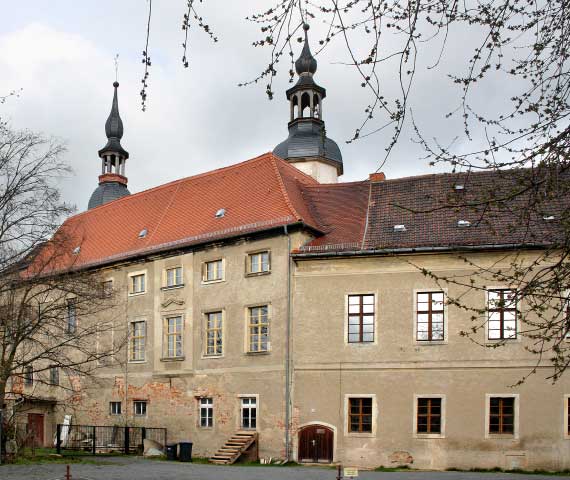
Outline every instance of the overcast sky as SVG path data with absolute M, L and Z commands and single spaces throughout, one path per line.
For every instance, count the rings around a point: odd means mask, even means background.
M 74 169 L 74 176 L 63 183 L 64 197 L 83 211 L 96 184 L 101 167 L 97 152 L 106 142 L 104 124 L 111 106 L 115 53 L 119 54 L 119 106 L 125 129 L 122 145 L 131 154 L 126 166 L 130 192 L 137 192 L 172 180 L 243 161 L 269 151 L 287 136 L 288 106 L 284 92 L 289 86 L 286 65 L 275 83 L 275 100 L 267 101 L 264 84 L 241 88 L 236 85 L 257 75 L 268 62 L 267 51 L 251 47 L 251 42 L 259 37 L 257 27 L 243 18 L 274 2 L 267 0 L 205 0 L 202 11 L 220 39 L 215 45 L 200 31 L 193 29 L 190 36 L 190 69 L 184 69 L 180 63 L 182 38 L 181 22 L 186 0 L 155 0 L 151 31 L 149 94 L 147 112 L 141 112 L 139 94 L 143 69 L 141 61 L 146 25 L 147 4 L 146 0 L 27 0 L 20 2 L 4 2 L 0 29 L 0 95 L 14 89 L 23 88 L 21 96 L 0 106 L 0 115 L 17 128 L 28 128 L 61 138 L 68 146 L 67 160 Z M 337 141 L 344 157 L 344 181 L 363 179 L 376 170 L 383 159 L 388 135 L 376 135 L 352 144 L 345 144 L 362 119 L 362 113 L 369 100 L 354 71 L 341 63 L 346 60 L 346 53 L 339 45 L 318 56 L 317 82 L 328 90 L 323 109 L 328 136 Z M 454 127 L 443 118 L 446 111 L 457 104 L 458 92 L 443 72 L 424 68 L 438 56 L 435 50 L 431 57 L 422 59 L 412 98 L 414 116 L 427 136 L 449 136 Z M 432 172 L 407 127 L 397 148 L 383 169 L 389 178 Z M 445 59 L 452 68 L 461 56 L 464 45 L 455 41 Z M 388 90 L 396 83 L 396 69 L 387 64 L 381 72 Z M 498 87 L 484 91 L 485 101 L 490 105 L 502 98 Z M 310 33 L 317 37 L 321 25 L 313 25 Z

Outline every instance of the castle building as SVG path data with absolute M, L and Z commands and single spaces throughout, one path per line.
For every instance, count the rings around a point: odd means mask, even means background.
M 192 440 L 195 454 L 225 461 L 220 448 L 236 432 L 256 432 L 260 456 L 314 463 L 332 463 L 368 467 L 406 465 L 415 468 L 481 468 L 570 469 L 570 379 L 565 375 L 553 386 L 543 365 L 520 386 L 511 387 L 537 365 L 535 356 L 526 349 L 530 340 L 520 335 L 515 286 L 503 284 L 483 285 L 466 293 L 467 300 L 487 311 L 486 326 L 473 335 L 479 344 L 501 348 L 485 348 L 458 333 L 472 328 L 471 313 L 445 301 L 462 293 L 459 285 L 440 285 L 424 273 L 471 275 L 475 264 L 490 268 L 509 268 L 511 255 L 530 263 L 538 252 L 526 246 L 529 232 L 502 229 L 505 219 L 499 215 L 489 223 L 477 223 L 477 212 L 459 208 L 453 211 L 435 208 L 454 197 L 468 198 L 485 188 L 498 188 L 496 173 L 438 174 L 392 179 L 377 173 L 360 182 L 337 182 L 345 167 L 339 147 L 325 135 L 323 107 L 326 91 L 314 82 L 318 63 L 310 51 L 306 27 L 303 50 L 295 65 L 299 81 L 285 93 L 290 104 L 289 136 L 271 152 L 237 164 L 130 194 L 124 170 L 129 154 L 120 144 L 123 133 L 115 82 L 112 110 L 105 126 L 108 142 L 99 152 L 103 169 L 86 211 L 70 218 L 64 225 L 81 236 L 81 249 L 73 253 L 76 267 L 96 269 L 122 300 L 114 320 L 130 333 L 121 361 L 112 361 L 98 369 L 96 388 L 86 388 L 79 404 L 35 411 L 36 416 L 45 413 L 45 440 L 66 412 L 74 415 L 74 423 L 93 425 L 128 424 L 167 428 L 169 441 Z M 537 221 L 535 234 L 545 241 L 557 232 L 555 224 Z

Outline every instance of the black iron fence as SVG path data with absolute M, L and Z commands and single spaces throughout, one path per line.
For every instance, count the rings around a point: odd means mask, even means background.
M 142 453 L 144 439 L 152 440 L 166 448 L 167 430 L 163 428 L 131 427 L 125 426 L 104 426 L 70 425 L 57 424 L 56 447 L 58 455 L 64 450 L 88 451 L 93 454 L 102 453 L 121 453 L 125 454 Z

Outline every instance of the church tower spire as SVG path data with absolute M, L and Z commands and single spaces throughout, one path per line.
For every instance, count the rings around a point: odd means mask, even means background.
M 333 183 L 338 181 L 338 176 L 343 175 L 343 165 L 341 152 L 336 142 L 326 137 L 322 103 L 326 95 L 326 90 L 315 82 L 313 77 L 317 70 L 317 62 L 311 53 L 308 37 L 309 24 L 303 24 L 305 36 L 303 48 L 299 57 L 295 63 L 295 69 L 299 78 L 296 84 L 285 92 L 290 105 L 289 137 L 274 148 L 273 153 L 289 162 L 299 169 L 315 178 L 322 183 Z
M 125 169 L 126 161 L 129 157 L 129 153 L 122 147 L 120 142 L 123 135 L 123 123 L 119 114 L 118 99 L 118 91 L 119 84 L 116 80 L 113 84 L 114 89 L 114 93 L 111 111 L 105 125 L 105 130 L 107 138 L 107 143 L 98 153 L 102 163 L 102 168 L 98 186 L 92 194 L 88 204 L 88 210 L 130 194 L 127 188 L 127 178 L 125 175 Z

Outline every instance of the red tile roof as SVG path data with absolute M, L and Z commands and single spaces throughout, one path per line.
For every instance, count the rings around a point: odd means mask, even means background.
M 65 264 L 79 267 L 105 263 L 142 255 L 152 252 L 190 245 L 300 222 L 314 229 L 318 227 L 301 195 L 301 187 L 318 183 L 314 179 L 272 154 L 268 153 L 238 164 L 179 180 L 116 200 L 69 218 L 59 231 L 67 233 L 80 248 L 80 252 L 65 259 Z M 224 217 L 216 218 L 216 212 L 222 208 L 226 211 Z M 148 231 L 143 239 L 138 236 L 142 230 Z

